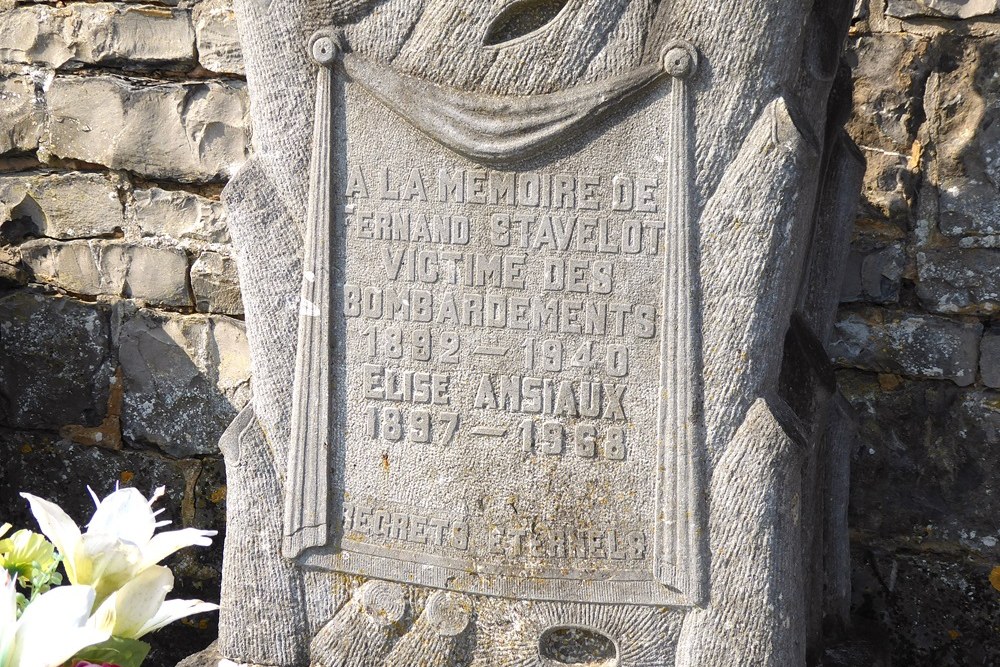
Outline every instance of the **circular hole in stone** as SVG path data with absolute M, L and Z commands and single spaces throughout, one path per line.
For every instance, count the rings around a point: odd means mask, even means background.
M 559 626 L 547 629 L 539 639 L 539 653 L 545 667 L 614 667 L 618 665 L 617 647 L 609 637 L 593 629 L 576 626 Z

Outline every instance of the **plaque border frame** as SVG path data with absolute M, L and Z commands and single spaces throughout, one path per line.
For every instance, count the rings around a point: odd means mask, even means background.
M 511 576 L 489 573 L 490 567 L 477 571 L 393 557 L 391 547 L 362 548 L 360 543 L 331 555 L 318 550 L 330 546 L 329 463 L 330 401 L 315 398 L 329 395 L 331 326 L 330 261 L 333 223 L 331 183 L 332 167 L 332 76 L 338 62 L 346 61 L 341 34 L 323 29 L 310 38 L 309 50 L 319 67 L 305 239 L 304 277 L 301 290 L 282 548 L 284 555 L 307 567 L 474 594 L 535 600 L 666 606 L 696 606 L 705 603 L 708 586 L 704 555 L 705 521 L 702 474 L 704 443 L 698 238 L 693 219 L 693 104 L 689 81 L 698 69 L 698 51 L 689 43 L 678 39 L 663 46 L 659 67 L 672 78 L 665 167 L 668 198 L 665 237 L 658 414 L 657 463 L 652 577 L 639 580 L 611 576 L 600 580 Z M 387 102 L 376 90 L 369 89 L 376 99 Z

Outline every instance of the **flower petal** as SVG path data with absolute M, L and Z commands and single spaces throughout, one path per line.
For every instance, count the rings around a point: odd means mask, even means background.
M 18 621 L 10 663 L 13 667 L 55 667 L 63 663 L 83 648 L 106 640 L 111 634 L 86 624 L 95 598 L 95 592 L 90 586 L 64 586 L 50 590 L 29 604 Z
M 42 531 L 65 558 L 64 564 L 68 577 L 72 583 L 77 583 L 75 570 L 71 561 L 71 556 L 77 544 L 81 538 L 81 533 L 75 522 L 57 505 L 28 493 L 21 493 L 22 497 L 28 500 L 32 512 Z
M 101 500 L 91 486 L 87 485 L 87 490 L 93 501 L 95 505 L 95 510 L 100 506 Z
M 9 523 L 5 523 L 1 525 L 0 526 L 0 538 L 2 538 L 12 527 L 13 526 Z
M 89 534 L 106 534 L 137 545 L 143 545 L 153 536 L 156 521 L 148 501 L 136 488 L 126 488 L 116 491 L 102 500 L 87 526 Z
M 209 546 L 212 542 L 211 537 L 216 535 L 218 531 L 187 528 L 182 530 L 162 532 L 155 535 L 143 549 L 143 566 L 150 566 L 158 563 L 165 558 L 182 548 L 195 545 L 202 546 Z
M 33 567 L 37 566 L 44 570 L 54 569 L 56 563 L 53 545 L 42 535 L 28 530 L 19 530 L 5 540 L 0 541 L 0 555 L 4 556 L 5 567 L 17 569 L 21 575 L 30 577 Z
M 105 534 L 88 534 L 84 535 L 70 558 L 73 562 L 77 573 L 77 583 L 93 586 L 97 592 L 97 599 L 99 603 L 130 580 L 145 567 L 142 563 L 143 555 L 139 547 Z
M 6 667 L 9 662 L 9 658 L 13 648 L 13 643 L 16 627 L 16 616 L 17 610 L 15 582 L 5 570 L 0 570 L 0 667 Z
M 113 620 L 110 630 L 113 636 L 131 639 L 139 638 L 145 625 L 157 616 L 167 594 L 173 588 L 174 578 L 169 568 L 154 566 L 143 571 L 105 601 L 98 613 L 110 605 L 114 610 L 109 614 Z
M 179 619 L 195 614 L 219 610 L 218 605 L 197 600 L 176 600 L 168 600 L 162 604 L 157 614 L 144 625 L 135 638 L 140 638 L 146 634 L 157 630 Z

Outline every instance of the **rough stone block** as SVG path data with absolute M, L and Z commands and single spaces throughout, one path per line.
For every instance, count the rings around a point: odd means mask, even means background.
M 846 303 L 863 302 L 885 304 L 898 302 L 901 280 L 906 259 L 904 246 L 899 242 L 883 248 L 869 248 L 864 244 L 856 243 L 852 249 L 845 269 L 844 282 L 842 286 L 841 301 Z
M 28 273 L 23 268 L 20 258 L 20 254 L 16 248 L 4 245 L 0 245 L 0 287 L 15 287 L 25 285 L 29 279 Z
M 1000 137 L 1000 108 L 995 101 L 1000 98 L 1000 82 L 995 75 L 1000 67 L 1000 37 L 985 37 L 980 40 L 971 40 L 953 45 L 949 50 L 951 67 L 933 73 L 928 77 L 925 104 L 927 119 L 935 145 L 934 163 L 931 168 L 936 182 L 946 185 L 949 178 L 964 177 L 973 181 L 969 185 L 980 183 L 1000 184 L 1000 153 L 997 149 L 997 142 Z
M 968 386 L 975 382 L 978 365 L 979 342 L 982 332 L 982 324 L 958 321 L 942 317 L 897 311 L 884 311 L 871 308 L 843 313 L 835 326 L 830 351 L 835 362 L 841 365 L 867 370 L 933 379 L 950 379 L 960 386 Z
M 147 6 L 137 7 L 114 3 L 73 3 L 58 7 L 41 4 L 16 7 L 0 13 L 0 62 L 32 64 L 41 64 L 57 68 L 69 65 L 122 63 L 130 66 L 169 63 L 193 63 L 195 35 L 189 14 L 186 10 Z
M 105 174 L 75 173 L 65 174 L 0 177 L 0 228 L 8 238 L 30 236 L 64 240 L 120 234 L 125 226 L 123 208 L 116 186 Z
M 9 474 L 0 478 L 0 504 L 8 511 L 6 520 L 28 527 L 36 526 L 25 501 L 18 496 L 21 491 L 29 492 L 58 503 L 79 524 L 90 518 L 94 505 L 85 486 L 90 485 L 101 497 L 114 491 L 116 484 L 136 488 L 149 497 L 158 486 L 165 486 L 168 492 L 156 505 L 165 511 L 160 518 L 173 521 L 176 527 L 183 523 L 183 500 L 186 478 L 197 471 L 191 462 L 174 461 L 144 452 L 125 450 L 117 451 L 74 444 L 36 433 L 5 431 L 0 434 L 0 454 Z
M 992 329 L 984 335 L 981 343 L 980 362 L 980 370 L 982 381 L 987 387 L 994 388 L 1000 388 L 1000 330 Z
M 182 250 L 168 248 L 156 248 L 116 241 L 101 241 L 97 240 L 58 242 L 42 239 L 25 243 L 21 247 L 23 261 L 33 273 L 37 281 L 49 283 L 74 294 L 90 296 L 104 295 L 138 299 L 149 304 L 178 307 L 191 307 L 191 301 L 187 286 L 187 256 Z
M 203 0 L 194 7 L 193 18 L 196 35 L 199 64 L 206 69 L 215 72 L 241 75 L 245 73 L 236 20 L 231 0 Z
M 110 349 L 110 322 L 107 307 L 84 303 L 73 299 L 45 296 L 30 290 L 20 290 L 0 299 L 0 395 L 0 420 L 5 426 L 51 429 L 70 424 L 95 426 L 101 422 L 106 410 L 113 365 Z
M 964 247 L 1000 247 L 1000 192 L 990 184 L 978 180 L 965 178 L 951 178 L 942 183 L 938 191 L 939 229 L 944 235 L 958 238 L 960 245 Z
M 908 218 L 916 195 L 917 176 L 910 168 L 907 156 L 895 153 L 867 150 L 865 153 L 867 165 L 862 188 L 862 205 L 870 217 L 877 219 L 901 220 L 905 222 Z
M 223 460 L 221 456 L 203 459 L 193 495 L 194 513 L 194 526 L 216 528 L 221 532 L 225 530 L 226 520 L 228 489 Z M 205 560 L 214 565 L 211 571 L 204 573 L 209 576 L 215 587 L 219 587 L 224 545 L 223 539 L 213 541 L 212 547 L 190 554 L 188 570 L 194 579 L 205 567 Z
M 143 236 L 164 236 L 179 241 L 198 241 L 214 243 L 229 243 L 230 239 L 226 226 L 224 209 L 221 203 L 182 191 L 171 191 L 158 188 L 152 188 L 145 190 L 136 190 L 129 208 L 130 216 L 137 224 Z
M 127 264 L 122 296 L 138 299 L 148 303 L 167 306 L 188 307 L 191 302 L 187 282 L 187 255 L 182 251 L 166 248 L 159 248 L 138 245 L 128 247 L 125 253 Z
M 994 74 L 1000 70 L 1000 37 L 985 37 L 981 39 L 943 43 L 950 65 L 928 76 L 925 100 L 928 136 L 934 147 L 927 157 L 925 195 L 937 204 L 937 226 L 944 235 L 956 239 L 961 247 L 1000 247 L 999 205 L 1000 161 L 1000 82 Z
M 888 0 L 886 7 L 886 14 L 898 18 L 921 18 L 925 17 L 959 19 L 965 19 L 989 16 L 1000 12 L 1000 2 L 996 0 Z
M 191 270 L 191 284 L 198 311 L 234 315 L 243 315 L 243 308 L 235 259 L 220 253 L 208 251 L 202 253 L 193 264 Z
M 873 641 L 891 655 L 891 665 L 948 667 L 963 665 L 1000 665 L 1000 644 L 996 640 L 996 628 L 1000 622 L 1000 595 L 993 581 L 1000 583 L 992 562 L 973 559 L 958 553 L 936 553 L 929 551 L 906 553 L 883 548 L 859 548 L 853 553 L 854 626 L 867 629 Z M 880 663 L 854 662 L 850 666 L 878 667 Z
M 40 95 L 35 80 L 29 76 L 10 75 L 0 78 L 0 154 L 33 151 L 38 147 L 44 121 L 44 106 L 39 102 Z
M 127 441 L 151 443 L 172 456 L 187 456 L 217 453 L 219 437 L 249 398 L 249 362 L 243 323 L 228 318 L 199 316 L 161 316 L 148 311 L 139 311 L 123 323 L 119 337 L 119 357 L 125 380 L 125 396 L 123 414 L 123 432 Z
M 930 41 L 913 35 L 898 33 L 858 37 L 848 42 L 846 56 L 854 72 L 853 113 L 847 127 L 848 132 L 864 153 L 867 163 L 863 187 L 863 200 L 877 216 L 891 219 L 906 218 L 914 200 L 917 180 L 912 159 L 917 131 L 923 118 L 922 86 L 931 68 Z
M 893 33 L 858 37 L 849 41 L 847 57 L 854 74 L 853 115 L 847 127 L 853 139 L 863 148 L 889 151 L 901 154 L 904 161 L 908 158 L 923 113 L 920 87 L 930 71 L 929 40 L 904 33 Z
M 949 383 L 906 380 L 844 370 L 839 374 L 840 386 L 860 415 L 861 446 L 855 452 L 852 468 L 851 527 L 872 539 L 914 547 L 954 544 L 1000 559 L 1000 530 L 996 524 L 993 499 L 1000 490 L 1000 392 L 959 388 Z
M 923 305 L 932 312 L 951 314 L 992 314 L 1000 311 L 1000 249 L 942 249 L 917 253 L 917 266 L 918 272 L 917 293 Z
M 111 168 L 133 171 L 148 177 L 186 182 L 217 181 L 231 176 L 246 158 L 249 143 L 247 136 L 248 110 L 243 85 L 238 82 L 143 85 L 108 76 L 83 79 L 57 76 L 48 92 L 49 123 L 42 142 L 43 153 L 101 164 Z

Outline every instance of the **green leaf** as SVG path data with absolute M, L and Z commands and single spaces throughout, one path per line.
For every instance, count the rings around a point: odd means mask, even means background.
M 113 637 L 102 643 L 86 648 L 74 657 L 74 661 L 81 660 L 98 664 L 108 663 L 122 667 L 140 667 L 150 650 L 150 645 L 139 640 Z

